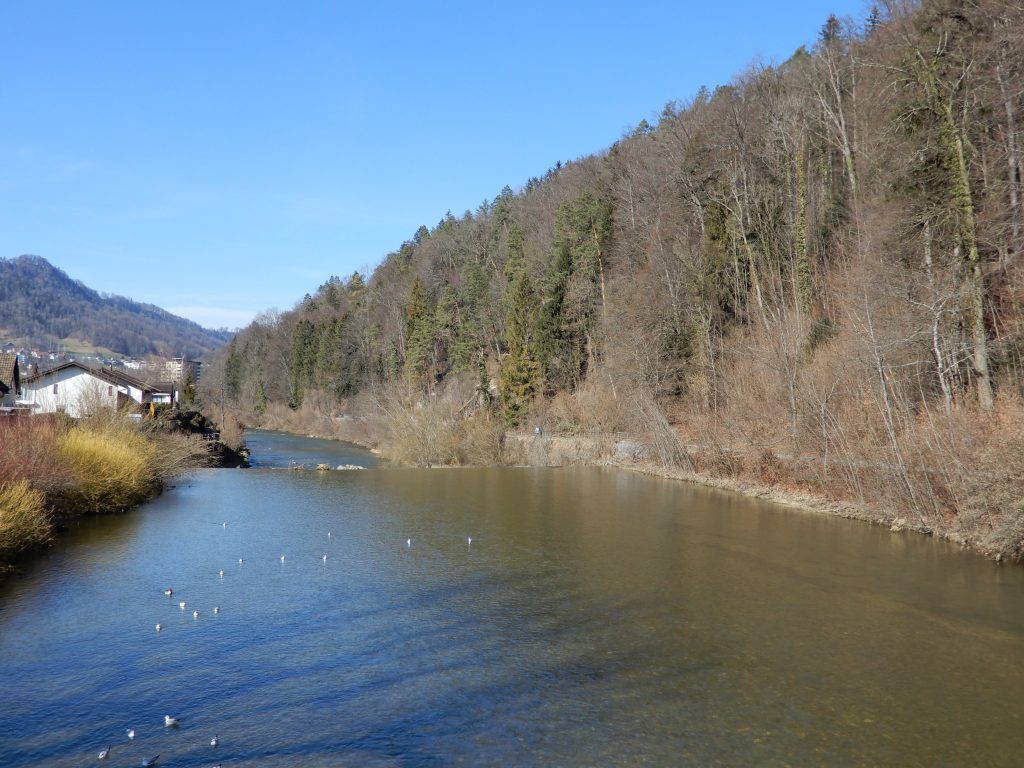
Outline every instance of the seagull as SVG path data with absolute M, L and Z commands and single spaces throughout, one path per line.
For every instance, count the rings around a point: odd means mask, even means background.
M 285 561 L 285 555 L 281 555 L 283 556 L 280 556 L 280 560 L 283 564 Z
M 222 578 L 224 577 L 224 572 L 225 571 L 221 570 L 219 572 L 219 577 Z
M 470 536 L 468 537 L 467 538 L 467 542 L 468 546 L 471 546 L 473 540 L 471 536 Z
M 238 562 L 239 564 L 243 564 L 243 558 L 239 558 Z
M 219 742 L 219 738 L 216 734 L 210 741 L 210 746 L 213 747 L 217 747 Z
M 327 559 L 327 554 L 324 554 L 322 557 L 323 562 L 326 563 Z
M 165 727 L 177 727 L 179 723 L 178 719 L 169 715 L 165 715 L 164 721 L 165 723 Z
M 147 768 L 150 766 L 154 766 L 159 758 L 159 754 L 151 758 L 144 758 L 141 764 L 143 768 Z
M 179 602 L 179 604 L 180 610 L 184 610 L 186 606 L 186 602 L 184 601 Z
M 165 595 L 169 597 L 173 595 L 173 589 L 169 587 L 163 591 Z
M 135 731 L 133 728 L 124 729 L 126 730 L 127 737 L 131 740 L 135 738 Z
M 220 610 L 219 606 L 215 606 L 213 609 L 213 613 L 215 614 L 219 614 Z
M 111 749 L 111 745 L 103 749 L 98 753 L 98 759 L 103 759 L 107 758 Z
M 226 521 L 222 523 L 222 527 L 225 528 L 229 525 L 228 524 Z
M 407 542 L 406 540 L 407 547 L 411 547 L 412 538 L 407 538 Z
M 328 534 L 328 538 L 331 538 L 332 536 L 332 532 L 329 531 Z
M 197 610 L 193 611 L 193 617 L 194 619 L 198 619 L 199 617 L 199 612 L 200 611 Z
M 158 622 L 155 626 L 155 630 L 159 633 L 162 629 L 162 625 L 159 623 Z

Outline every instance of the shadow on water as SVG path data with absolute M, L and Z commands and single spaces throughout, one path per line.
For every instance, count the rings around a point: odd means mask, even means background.
M 129 510 L 108 515 L 83 517 L 66 523 L 62 529 L 55 533 L 53 541 L 45 550 L 30 553 L 23 559 L 17 562 L 15 568 L 9 573 L 0 575 L 0 630 L 3 624 L 3 608 L 13 593 L 17 592 L 24 597 L 33 591 L 46 588 L 46 581 L 41 578 L 56 567 L 63 567 L 75 563 L 82 548 L 105 550 L 112 553 L 118 552 L 126 539 L 130 538 L 141 523 L 140 510 Z M 88 565 L 89 559 L 82 562 L 83 567 Z

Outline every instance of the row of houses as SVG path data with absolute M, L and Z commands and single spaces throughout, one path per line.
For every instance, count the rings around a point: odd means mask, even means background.
M 74 361 L 69 361 L 47 370 L 22 376 L 17 356 L 13 354 L 0 354 L 0 412 L 27 411 L 35 414 L 52 413 L 65 413 L 73 417 L 83 417 L 104 408 L 121 408 L 134 405 L 140 407 L 152 404 L 176 404 L 181 390 L 177 381 L 147 382 L 116 369 L 93 367 Z

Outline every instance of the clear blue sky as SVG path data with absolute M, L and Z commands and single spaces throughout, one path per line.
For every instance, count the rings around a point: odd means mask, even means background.
M 239 327 L 265 308 L 287 309 L 329 277 L 371 268 L 423 224 L 433 226 L 450 210 L 457 215 L 561 162 L 606 148 L 640 120 L 657 115 L 665 103 L 725 82 L 753 61 L 782 62 L 801 44 L 811 44 L 829 13 L 860 15 L 863 1 L 725 2 L 693 4 L 680 2 L 360 3 L 355 10 L 340 2 L 40 2 L 0 5 L 0 257 L 37 253 L 94 289 L 153 303 L 208 326 Z

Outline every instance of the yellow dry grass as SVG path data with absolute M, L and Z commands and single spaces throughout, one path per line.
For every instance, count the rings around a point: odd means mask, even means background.
M 156 489 L 158 478 L 154 468 L 158 464 L 157 446 L 127 426 L 107 424 L 95 429 L 76 428 L 61 436 L 58 441 L 58 450 L 70 469 L 76 481 L 69 493 L 69 500 L 76 509 L 86 513 L 96 513 L 130 507 L 148 498 Z
M 44 496 L 42 492 L 32 489 L 26 479 L 0 486 L 0 558 L 6 560 L 9 556 L 45 543 L 49 540 L 51 531 L 50 521 L 44 505 Z

